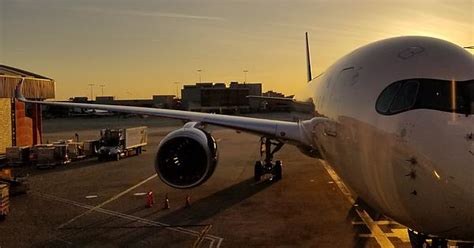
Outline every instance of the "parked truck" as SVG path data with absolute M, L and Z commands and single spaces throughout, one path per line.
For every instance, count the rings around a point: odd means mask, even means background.
M 123 158 L 127 157 L 131 155 L 138 155 L 142 153 L 143 147 L 147 145 L 147 127 L 135 127 L 133 128 L 109 129 L 105 129 L 101 130 L 100 134 L 99 147 L 97 154 L 99 160 L 105 160 L 110 159 L 119 160 Z

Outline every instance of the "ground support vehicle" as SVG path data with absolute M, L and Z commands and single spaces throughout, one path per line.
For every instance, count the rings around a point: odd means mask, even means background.
M 99 148 L 97 154 L 99 160 L 105 160 L 109 159 L 118 160 L 133 155 L 138 155 L 142 153 L 143 149 L 147 144 L 147 127 L 135 127 L 133 128 L 111 129 L 105 129 L 101 130 L 99 144 Z

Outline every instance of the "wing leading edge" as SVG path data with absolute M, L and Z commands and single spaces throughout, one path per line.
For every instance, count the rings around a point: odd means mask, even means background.
M 216 114 L 203 113 L 175 110 L 161 109 L 141 107 L 123 106 L 99 104 L 52 102 L 28 100 L 22 95 L 22 88 L 24 80 L 23 78 L 15 89 L 15 97 L 20 101 L 27 103 L 34 103 L 38 104 L 68 107 L 76 107 L 88 109 L 95 109 L 126 113 L 138 114 L 163 117 L 168 118 L 199 122 L 233 129 L 270 137 L 299 143 L 301 144 L 310 145 L 303 123 L 299 122 L 292 122 L 236 116 L 231 116 Z

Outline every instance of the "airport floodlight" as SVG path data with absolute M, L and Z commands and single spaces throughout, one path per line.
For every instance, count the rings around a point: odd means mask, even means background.
M 104 96 L 104 87 L 107 85 L 102 84 L 98 86 L 101 87 L 101 96 Z
M 199 83 L 203 83 L 202 82 L 201 74 L 203 70 L 202 69 L 198 69 L 197 71 L 199 74 Z

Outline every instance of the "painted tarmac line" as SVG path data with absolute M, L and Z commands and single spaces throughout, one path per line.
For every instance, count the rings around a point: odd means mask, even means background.
M 94 212 L 98 212 L 116 217 L 133 221 L 136 221 L 140 223 L 163 228 L 192 236 L 198 238 L 202 236 L 202 239 L 210 241 L 209 248 L 219 248 L 223 242 L 223 238 L 212 235 L 205 233 L 204 237 L 201 232 L 200 232 L 180 227 L 172 227 L 171 225 L 138 217 L 136 216 L 126 214 L 93 206 L 58 197 L 52 195 L 41 193 L 34 193 L 32 194 L 41 197 L 45 199 L 57 201 L 63 203 L 68 204 L 90 210 Z M 208 226 L 205 227 L 208 228 Z
M 403 242 L 409 243 L 410 241 L 408 235 L 409 234 L 403 235 L 402 235 L 398 233 L 387 233 L 386 235 L 389 237 L 397 238 L 401 240 Z M 358 236 L 362 238 L 374 238 L 374 235 L 372 234 L 359 234 Z M 405 230 L 401 230 L 405 232 L 407 231 Z
M 369 216 L 365 210 L 356 209 L 356 212 L 358 215 L 369 229 L 371 233 L 379 245 L 383 248 L 394 248 L 394 246 L 385 233 L 381 229 L 373 219 Z M 342 181 L 333 169 L 324 161 L 320 159 L 320 161 L 332 179 L 336 184 L 340 190 L 348 200 L 352 204 L 356 203 L 347 187 Z
M 194 244 L 193 243 L 193 248 L 197 248 L 201 245 L 204 240 L 205 235 L 209 232 L 212 227 L 212 225 L 207 225 L 200 233 Z
M 120 193 L 101 203 L 95 206 L 93 209 L 90 209 L 83 213 L 74 217 L 73 218 L 57 227 L 59 229 L 60 229 L 73 222 L 81 217 L 86 215 L 94 211 L 95 210 L 94 208 L 100 208 L 109 203 L 117 199 L 131 191 L 158 176 L 155 174 L 146 179 Z
M 368 214 L 365 210 L 362 210 L 356 209 L 356 211 L 360 218 L 364 221 L 376 240 L 382 248 L 394 248 L 394 246 L 387 236 L 382 230 L 373 220 Z
M 402 225 L 397 222 L 388 220 L 383 220 L 379 221 L 373 221 L 379 225 L 395 225 L 400 226 Z M 355 225 L 364 225 L 366 224 L 362 221 L 353 221 L 352 224 Z

